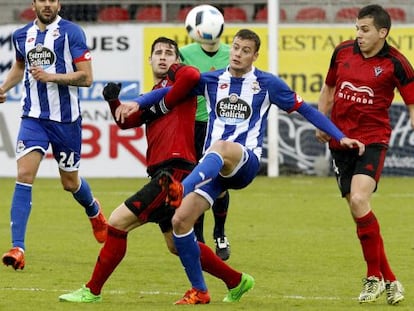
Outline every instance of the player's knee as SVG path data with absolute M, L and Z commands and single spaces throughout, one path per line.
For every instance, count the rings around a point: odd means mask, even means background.
M 174 231 L 179 228 L 180 223 L 179 216 L 178 218 L 175 214 L 171 220 Z
M 220 140 L 214 142 L 212 146 L 210 147 L 209 151 L 213 151 L 221 155 L 222 156 L 227 152 L 228 148 L 228 142 Z
M 32 172 L 25 170 L 19 170 L 18 173 L 16 180 L 20 183 L 29 184 L 33 184 L 35 177 L 35 176 Z
M 74 182 L 66 180 L 62 180 L 62 186 L 64 190 L 69 192 L 73 193 L 77 191 L 79 187 L 79 183 L 78 182 Z
M 353 211 L 357 211 L 367 205 L 369 201 L 368 197 L 362 193 L 358 192 L 351 192 L 350 196 L 349 197 L 349 202 L 351 207 Z
M 63 189 L 66 191 L 73 193 L 77 192 L 81 186 L 81 180 L 78 175 L 77 172 L 68 172 L 64 171 L 60 171 L 61 178 L 60 178 Z
M 183 218 L 178 215 L 177 216 L 177 211 L 172 219 L 172 223 L 173 227 L 175 233 L 179 234 L 183 234 L 186 233 L 186 224 Z
M 176 255 L 178 255 L 178 253 L 175 247 L 176 246 L 170 245 L 168 245 L 168 250 L 169 250 L 171 254 Z

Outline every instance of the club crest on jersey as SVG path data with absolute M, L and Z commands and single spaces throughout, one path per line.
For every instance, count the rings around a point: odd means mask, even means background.
M 257 94 L 259 93 L 261 89 L 259 83 L 260 82 L 254 81 L 252 84 L 251 88 L 253 93 L 253 94 Z
M 45 47 L 41 44 L 37 44 L 34 48 L 28 51 L 27 55 L 27 59 L 30 66 L 39 66 L 44 68 L 42 69 L 45 69 L 49 67 L 55 63 L 55 59 L 56 59 L 54 52 L 49 49 Z
M 218 118 L 227 124 L 233 125 L 244 121 L 249 119 L 252 113 L 251 108 L 244 100 L 240 99 L 237 94 L 232 93 L 227 97 L 219 100 L 216 106 L 216 114 Z
M 59 29 L 55 29 L 52 34 L 53 37 L 56 38 L 60 36 L 60 34 Z
M 378 77 L 383 71 L 383 69 L 381 67 L 377 66 L 375 67 L 374 68 L 375 77 Z

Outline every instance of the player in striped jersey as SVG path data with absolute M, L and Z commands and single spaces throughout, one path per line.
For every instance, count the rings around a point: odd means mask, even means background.
M 78 173 L 81 153 L 81 112 L 77 88 L 90 86 L 93 79 L 90 53 L 87 46 L 84 32 L 78 25 L 63 19 L 58 14 L 61 7 L 59 0 L 33 0 L 32 5 L 37 17 L 34 21 L 15 31 L 12 37 L 17 59 L 0 87 L 0 103 L 6 102 L 6 93 L 23 79 L 22 110 L 22 117 L 16 145 L 17 177 L 11 207 L 11 223 L 12 249 L 3 255 L 2 260 L 5 265 L 10 265 L 15 269 L 23 269 L 25 265 L 24 257 L 26 228 L 32 205 L 32 187 L 40 164 L 50 144 L 54 157 L 58 164 L 61 182 L 64 190 L 71 192 L 73 196 L 83 207 L 90 220 L 96 240 L 102 244 L 106 238 L 107 224 L 99 203 L 93 196 L 89 185 L 85 179 L 80 177 Z
M 241 29 L 234 37 L 230 52 L 230 65 L 225 69 L 201 74 L 200 81 L 193 90 L 171 88 L 168 100 L 161 100 L 162 92 L 145 94 L 134 103 L 129 103 L 119 110 L 117 118 L 124 118 L 140 109 L 153 105 L 166 112 L 177 104 L 186 94 L 206 96 L 209 117 L 205 147 L 207 151 L 191 174 L 187 176 L 181 184 L 168 175 L 164 175 L 160 181 L 169 192 L 168 201 L 170 205 L 178 207 L 172 219 L 175 245 L 192 287 L 176 304 L 200 304 L 205 303 L 202 298 L 209 294 L 203 277 L 199 258 L 200 250 L 196 242 L 193 226 L 199 215 L 208 209 L 219 195 L 228 189 L 240 189 L 246 187 L 258 173 L 269 108 L 271 103 L 288 112 L 297 111 L 317 127 L 327 132 L 344 147 L 357 149 L 358 154 L 364 153 L 364 145 L 357 140 L 346 137 L 328 118 L 306 103 L 277 76 L 260 70 L 253 66 L 253 62 L 257 59 L 260 46 L 260 39 L 256 33 L 247 29 Z M 254 278 L 244 278 L 236 288 L 230 290 L 223 301 L 229 302 L 238 301 L 242 295 L 254 286 Z
M 195 66 L 202 72 L 206 72 L 224 68 L 228 65 L 229 59 L 229 54 L 230 46 L 220 41 L 220 37 L 213 42 L 203 43 L 194 42 L 180 48 L 180 53 L 181 59 L 184 64 Z M 213 236 L 216 247 L 216 254 L 224 260 L 228 260 L 230 256 L 230 244 L 225 232 L 225 224 L 229 206 L 230 196 L 227 190 L 224 194 L 217 198 L 212 206 L 212 210 L 214 218 L 214 223 Z M 197 96 L 197 106 L 195 126 L 195 142 L 197 161 L 200 160 L 204 152 L 204 142 L 207 128 L 208 114 L 204 96 Z M 204 222 L 204 212 L 194 225 L 194 229 L 197 239 L 204 243 L 205 241 L 203 232 Z M 217 8 L 221 11 L 221 8 Z
M 126 255 L 129 231 L 149 223 L 157 223 L 163 235 L 168 248 L 172 254 L 177 254 L 173 240 L 171 219 L 175 210 L 165 203 L 166 193 L 158 183 L 160 174 L 167 171 L 180 181 L 191 172 L 196 162 L 196 154 L 194 144 L 194 124 L 196 108 L 196 97 L 187 97 L 169 113 L 161 118 L 156 118 L 154 114 L 150 111 L 139 110 L 121 122 L 119 119 L 115 118 L 117 125 L 124 130 L 141 126 L 145 123 L 145 132 L 148 145 L 146 157 L 150 179 L 148 183 L 134 193 L 113 211 L 108 220 L 108 238 L 101 249 L 90 280 L 78 290 L 60 296 L 59 301 L 82 303 L 98 302 L 102 300 L 101 290 L 106 282 Z M 152 43 L 150 61 L 154 83 L 153 89 L 160 89 L 173 85 L 183 85 L 187 88 L 197 83 L 200 73 L 196 68 L 179 64 L 179 54 L 177 42 L 165 37 L 159 37 Z M 198 242 L 201 254 L 200 258 L 203 270 L 220 279 L 224 282 L 229 290 L 237 287 L 242 281 L 250 276 L 232 269 L 208 247 L 204 243 Z M 123 105 L 118 99 L 121 88 L 121 84 L 111 82 L 103 88 L 104 99 L 108 101 L 112 115 L 115 117 L 117 109 Z M 211 300 L 207 294 L 201 297 L 205 304 Z

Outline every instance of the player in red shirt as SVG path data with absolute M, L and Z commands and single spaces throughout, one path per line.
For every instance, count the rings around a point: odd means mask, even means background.
M 163 116 L 152 110 L 140 110 L 125 118 L 117 118 L 117 108 L 122 105 L 118 98 L 122 86 L 115 83 L 109 83 L 104 89 L 104 97 L 108 102 L 116 123 L 123 129 L 138 127 L 145 123 L 147 140 L 147 170 L 151 179 L 145 186 L 130 197 L 113 211 L 108 221 L 108 228 L 107 239 L 99 254 L 91 279 L 81 289 L 59 296 L 60 301 L 79 302 L 94 302 L 102 300 L 101 289 L 107 280 L 126 254 L 128 232 L 149 222 L 158 223 L 167 245 L 171 253 L 177 254 L 173 241 L 171 219 L 174 213 L 175 209 L 166 204 L 166 194 L 158 183 L 160 174 L 167 172 L 176 178 L 181 180 L 188 175 L 195 165 L 194 128 L 196 105 L 196 97 L 189 97 L 173 107 L 169 113 Z M 198 82 L 200 73 L 195 67 L 179 65 L 179 53 L 177 43 L 170 39 L 161 36 L 153 42 L 151 49 L 151 63 L 155 85 L 153 89 L 163 88 L 175 84 L 177 88 L 191 88 Z M 223 280 L 229 290 L 239 286 L 247 275 L 231 268 L 203 243 L 199 242 L 201 252 L 200 257 L 202 264 L 203 270 Z M 203 298 L 205 304 L 211 300 L 208 295 Z
M 387 259 L 378 221 L 371 208 L 370 200 L 377 187 L 384 164 L 385 157 L 390 138 L 391 130 L 388 110 L 393 100 L 395 87 L 398 89 L 409 111 L 412 125 L 414 122 L 414 71 L 408 60 L 396 49 L 388 45 L 386 39 L 391 27 L 390 15 L 380 5 L 368 5 L 361 9 L 356 20 L 356 39 L 343 42 L 337 46 L 332 56 L 330 66 L 320 96 L 318 106 L 320 111 L 330 116 L 332 121 L 347 136 L 357 139 L 366 145 L 365 154 L 359 155 L 353 150 L 343 148 L 323 132 L 317 130 L 316 135 L 321 142 L 329 142 L 332 156 L 334 169 L 341 194 L 347 201 L 353 218 L 356 224 L 357 234 L 367 266 L 367 272 L 363 287 L 358 299 L 360 303 L 374 302 L 385 290 L 387 302 L 395 305 L 404 299 L 404 289 L 392 271 Z

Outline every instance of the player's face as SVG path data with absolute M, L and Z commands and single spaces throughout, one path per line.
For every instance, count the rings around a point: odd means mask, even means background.
M 152 68 L 153 73 L 155 78 L 159 79 L 163 79 L 166 75 L 170 66 L 175 63 L 178 63 L 178 57 L 176 54 L 174 47 L 169 44 L 165 43 L 157 43 L 154 47 L 153 53 L 150 58 L 150 61 Z
M 241 76 L 251 70 L 253 63 L 257 58 L 258 54 L 256 50 L 255 42 L 251 40 L 244 40 L 235 36 L 230 52 L 230 72 L 235 76 Z
M 37 16 L 38 20 L 45 25 L 48 25 L 52 23 L 56 18 L 61 8 L 60 3 L 58 0 L 34 0 L 32 4 Z
M 371 57 L 377 54 L 384 44 L 385 39 L 387 34 L 387 28 L 376 29 L 373 18 L 365 17 L 367 18 L 357 19 L 356 23 L 357 41 L 361 51 L 364 57 Z

